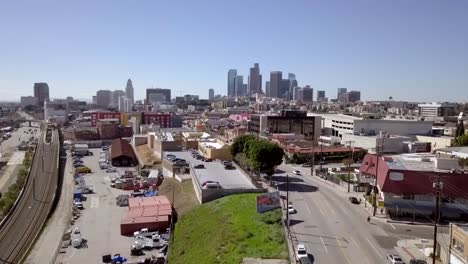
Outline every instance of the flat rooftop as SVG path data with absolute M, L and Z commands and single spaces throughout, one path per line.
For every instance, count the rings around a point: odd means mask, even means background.
M 441 170 L 436 168 L 435 163 L 437 159 L 436 155 L 429 153 L 408 153 L 410 154 L 391 155 L 387 156 L 386 154 L 383 158 L 390 169 L 395 170 L 423 171 L 448 171 L 446 170 Z
M 164 155 L 172 154 L 179 158 L 184 159 L 193 166 L 200 164 L 204 165 L 206 169 L 194 169 L 194 174 L 197 178 L 200 184 L 207 181 L 214 181 L 219 182 L 222 188 L 227 189 L 234 189 L 238 188 L 245 189 L 255 189 L 255 186 L 251 182 L 248 176 L 243 174 L 236 166 L 236 170 L 226 170 L 222 164 L 220 160 L 215 160 L 211 162 L 203 162 L 203 161 L 194 159 L 189 151 L 176 151 L 172 152 L 164 152 Z

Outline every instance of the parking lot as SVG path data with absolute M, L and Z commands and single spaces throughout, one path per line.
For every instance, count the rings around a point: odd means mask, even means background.
M 243 173 L 237 168 L 230 170 L 225 169 L 223 165 L 220 160 L 214 160 L 210 162 L 207 162 L 193 158 L 191 153 L 188 151 L 179 151 L 177 152 L 165 152 L 164 155 L 173 155 L 180 159 L 186 160 L 186 162 L 190 163 L 193 167 L 200 164 L 204 165 L 204 169 L 194 169 L 194 175 L 196 176 L 199 183 L 202 184 L 208 181 L 218 182 L 222 189 L 254 189 L 255 187 L 251 182 L 248 176 Z
M 131 168 L 118 168 L 118 172 L 107 173 L 106 170 L 100 170 L 98 162 L 100 155 L 101 149 L 89 149 L 93 152 L 93 156 L 86 156 L 82 158 L 84 165 L 90 168 L 92 172 L 84 176 L 85 184 L 94 188 L 94 193 L 82 195 L 85 197 L 83 203 L 84 208 L 72 229 L 78 227 L 85 242 L 81 248 L 76 248 L 69 246 L 64 254 L 59 254 L 55 263 L 102 263 L 102 256 L 106 254 L 120 254 L 125 257 L 130 261 L 135 261 L 143 257 L 130 256 L 130 248 L 134 241 L 132 237 L 120 236 L 120 221 L 126 214 L 129 208 L 125 207 L 120 207 L 116 205 L 116 197 L 121 194 L 130 194 L 132 191 L 126 191 L 110 187 L 112 177 L 118 177 L 120 173 Z M 148 256 L 158 253 L 156 250 L 147 251 Z M 67 168 L 68 172 L 72 168 Z M 69 177 L 71 175 L 64 175 Z

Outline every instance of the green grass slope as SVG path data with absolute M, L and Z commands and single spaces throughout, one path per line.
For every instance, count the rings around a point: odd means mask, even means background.
M 169 263 L 173 264 L 204 263 L 240 263 L 244 257 L 287 259 L 288 255 L 286 242 L 281 224 L 281 208 L 261 214 L 256 213 L 256 194 L 242 194 L 229 196 L 199 206 L 181 217 L 176 225 L 174 240 L 170 250 Z

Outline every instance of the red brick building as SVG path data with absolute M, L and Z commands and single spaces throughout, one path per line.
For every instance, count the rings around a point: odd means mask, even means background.
M 121 114 L 120 112 L 92 112 L 91 115 L 91 125 L 96 127 L 97 121 L 104 119 L 117 119 L 117 123 L 120 124 L 120 120 Z
M 163 113 L 144 112 L 143 114 L 142 112 L 142 124 L 158 124 L 163 128 L 168 128 L 172 127 L 172 118 L 171 114 L 165 113 L 164 113 Z

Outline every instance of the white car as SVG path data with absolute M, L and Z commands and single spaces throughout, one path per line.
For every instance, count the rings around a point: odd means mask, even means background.
M 387 258 L 390 262 L 392 264 L 404 264 L 404 263 L 400 256 L 398 255 L 388 255 Z
M 297 210 L 293 208 L 292 204 L 289 204 L 288 207 L 288 214 L 293 214 L 297 213 Z
M 294 169 L 293 174 L 297 175 L 301 175 L 301 172 L 297 170 L 295 170 Z
M 307 258 L 308 256 L 308 254 L 304 244 L 298 244 L 296 250 L 296 259 L 298 262 L 300 258 L 305 257 Z

